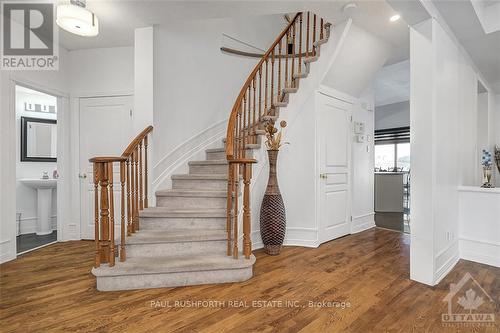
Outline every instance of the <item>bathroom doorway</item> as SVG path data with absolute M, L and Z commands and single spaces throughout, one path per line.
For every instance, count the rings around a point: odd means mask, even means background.
M 57 184 L 58 179 L 57 162 L 57 131 L 58 97 L 16 84 L 15 91 L 16 147 L 16 242 L 18 255 L 47 245 L 57 241 Z

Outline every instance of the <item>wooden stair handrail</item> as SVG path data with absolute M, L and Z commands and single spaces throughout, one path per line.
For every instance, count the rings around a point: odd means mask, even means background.
M 127 158 L 126 157 L 118 156 L 112 156 L 114 157 L 106 156 L 97 156 L 99 157 L 94 157 L 89 159 L 89 162 L 94 163 L 106 163 L 119 162 L 126 161 Z
M 307 76 L 310 62 L 317 60 L 319 47 L 328 38 L 330 25 L 316 15 L 309 12 L 298 12 L 288 23 L 260 59 L 246 79 L 232 107 L 227 126 L 225 154 L 228 162 L 228 178 L 226 211 L 227 255 L 238 259 L 239 253 L 239 215 L 240 174 L 243 178 L 242 223 L 243 233 L 242 252 L 246 259 L 250 258 L 252 250 L 251 239 L 251 220 L 250 189 L 252 173 L 252 164 L 257 161 L 246 156 L 248 145 L 256 144 L 258 136 L 263 133 L 261 126 L 267 123 L 274 124 L 279 115 L 278 108 L 286 106 L 289 94 L 297 91 L 300 78 Z M 259 54 L 222 48 L 220 50 L 240 55 L 255 57 Z
M 249 86 L 254 79 L 265 60 L 270 58 L 268 57 L 274 49 L 288 32 L 298 17 L 300 16 L 301 12 L 298 12 L 282 32 L 278 36 L 254 68 L 248 77 L 240 91 L 240 92 L 233 106 L 229 119 L 227 128 L 226 141 L 226 153 L 228 160 L 232 159 L 234 156 L 234 144 L 233 146 L 235 122 L 237 114 L 244 97 Z
M 221 47 L 220 49 L 222 52 L 241 56 L 253 58 L 261 58 L 265 55 L 262 53 L 256 53 L 244 51 L 239 50 L 226 47 Z M 293 56 L 294 58 L 305 57 L 306 55 L 305 51 L 300 54 L 290 55 L 276 55 L 275 58 L 278 59 L 283 59 L 288 57 L 290 60 Z
M 146 127 L 143 131 L 136 136 L 127 147 L 122 154 L 122 157 L 128 157 L 133 153 L 134 149 L 138 144 L 140 142 L 153 130 L 153 126 L 149 125 L 151 126 Z
M 121 156 L 103 156 L 93 157 L 89 159 L 93 166 L 94 200 L 95 248 L 95 267 L 99 267 L 103 263 L 108 263 L 110 267 L 115 265 L 115 253 L 118 251 L 120 261 L 126 261 L 126 253 L 125 240 L 126 236 L 132 236 L 139 228 L 139 212 L 148 206 L 148 135 L 153 130 L 153 126 L 148 126 L 131 141 Z M 116 184 L 121 190 L 119 204 L 119 214 L 115 214 L 114 186 L 115 182 L 115 163 L 119 164 L 119 180 Z M 119 249 L 115 250 L 115 238 L 114 233 L 116 220 L 120 220 L 121 230 Z

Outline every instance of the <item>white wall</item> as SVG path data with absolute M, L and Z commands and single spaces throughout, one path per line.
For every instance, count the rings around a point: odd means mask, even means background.
M 284 244 L 314 247 L 319 246 L 317 201 L 319 176 L 317 157 L 317 122 L 315 98 L 318 91 L 353 104 L 353 120 L 365 122 L 366 134 L 373 136 L 374 123 L 373 112 L 374 99 L 372 84 L 373 76 L 363 76 L 363 81 L 355 82 L 362 87 L 355 97 L 344 92 L 355 86 L 351 80 L 357 80 L 361 78 L 348 78 L 344 81 L 331 75 L 342 75 L 338 72 L 330 70 L 348 57 L 349 53 L 359 51 L 363 46 L 371 49 L 377 38 L 352 25 L 350 20 L 336 25 L 332 32 L 329 42 L 321 47 L 321 54 L 318 61 L 312 64 L 309 76 L 301 81 L 298 93 L 291 95 L 288 106 L 280 110 L 280 119 L 286 120 L 288 124 L 284 132 L 284 140 L 291 144 L 281 147 L 278 160 L 278 179 L 286 210 L 287 226 Z M 352 143 L 352 208 L 353 222 L 351 232 L 358 232 L 374 226 L 373 213 L 373 142 Z M 252 239 L 255 248 L 261 247 L 259 219 L 260 207 L 267 182 L 268 172 L 268 163 L 265 148 L 261 148 L 254 157 L 260 162 L 254 166 L 254 176 L 252 182 Z M 373 68 L 373 74 L 384 64 L 386 53 L 377 47 L 369 56 L 367 51 L 364 57 L 355 57 L 356 63 L 351 64 L 362 68 Z M 358 38 L 368 42 L 352 48 L 352 41 Z M 336 82 L 336 87 L 326 86 L 327 82 Z M 378 47 L 384 47 L 383 42 Z M 340 83 L 345 82 L 345 86 Z
M 458 236 L 459 242 L 460 258 L 498 267 L 500 267 L 500 189 L 496 188 L 489 189 L 467 186 L 459 187 L 459 232 Z
M 370 84 L 354 105 L 352 114 L 353 118 L 353 122 L 360 122 L 364 123 L 365 131 L 363 142 L 358 142 L 354 133 L 351 145 L 352 153 L 352 227 L 353 232 L 361 231 L 374 226 L 374 132 L 375 128 L 374 95 L 373 84 Z
M 59 48 L 59 71 L 0 71 L 0 153 L 4 160 L 0 165 L 0 179 L 2 186 L 0 202 L 0 263 L 9 260 L 16 258 L 16 196 L 12 195 L 16 189 L 16 132 L 15 91 L 15 81 L 27 86 L 31 86 L 52 94 L 62 97 L 61 103 L 66 105 L 68 93 L 69 80 L 67 76 L 69 64 L 67 50 Z M 66 151 L 70 136 L 65 136 L 58 125 L 58 152 Z M 64 220 L 65 216 L 60 212 L 61 200 L 69 196 L 66 188 L 58 187 L 58 218 Z M 67 106 L 58 115 L 59 124 L 68 120 L 69 112 Z M 62 180 L 67 176 L 68 168 L 58 168 Z
M 135 30 L 134 60 L 134 88 L 134 131 L 138 133 L 148 126 L 153 124 L 154 102 L 154 27 L 146 27 L 144 28 L 139 28 Z
M 161 140 L 154 141 L 154 174 L 158 176 L 171 165 L 158 164 L 169 159 L 169 154 L 184 143 L 209 128 L 227 120 L 235 99 L 244 81 L 258 60 L 224 54 L 220 50 L 224 33 L 252 45 L 266 49 L 282 29 L 284 21 L 281 15 L 273 16 L 256 16 L 222 19 L 175 21 L 168 25 L 155 26 L 154 39 L 154 68 L 155 72 L 154 85 L 154 137 L 161 135 Z
M 491 143 L 491 148 L 493 153 L 495 146 L 500 148 L 500 94 L 495 95 L 491 94 L 489 101 L 491 102 L 492 107 L 490 108 L 491 130 L 491 137 L 492 135 Z M 500 173 L 497 168 L 494 175 L 495 182 L 497 187 L 500 187 Z
M 57 106 L 57 98 L 53 96 L 36 93 L 31 93 L 23 89 L 16 88 L 16 101 L 15 105 L 16 111 L 16 145 L 16 180 L 24 178 L 41 178 L 44 171 L 47 172 L 50 178 L 53 174 L 53 171 L 57 169 L 57 162 L 20 162 L 21 152 L 21 117 L 31 117 L 43 119 L 57 119 L 57 114 L 37 112 L 30 112 L 25 110 L 25 102 Z M 20 226 L 18 228 L 19 234 L 36 233 L 37 213 L 37 194 L 36 190 L 21 183 L 22 182 L 16 181 L 16 212 L 21 214 Z M 52 224 L 53 229 L 57 229 L 57 223 L 56 219 L 57 211 L 57 190 L 53 190 L 51 216 L 53 217 Z
M 412 156 L 412 188 L 411 279 L 431 285 L 437 284 L 453 267 L 459 258 L 458 231 L 459 209 L 458 188 L 474 176 L 474 165 L 478 163 L 475 147 L 477 147 L 477 88 L 478 74 L 457 43 L 445 30 L 437 20 L 433 19 L 411 28 L 411 112 L 410 117 L 412 132 L 411 144 Z
M 331 67 L 325 77 L 323 84 L 345 93 L 351 96 L 360 96 L 366 87 L 368 82 L 373 78 L 383 65 L 389 54 L 389 45 L 379 38 L 377 38 L 370 33 L 354 25 L 349 29 L 349 36 L 346 40 L 336 59 L 336 66 Z
M 375 129 L 384 129 L 410 126 L 410 102 L 408 101 L 401 102 L 385 105 L 375 107 Z
M 134 47 L 117 47 L 113 48 L 85 49 L 68 52 L 70 66 L 67 74 L 69 78 L 70 87 L 69 90 L 72 96 L 96 96 L 100 95 L 133 94 L 134 88 Z
M 410 92 L 411 111 L 410 116 L 410 125 L 413 130 L 410 138 L 412 159 L 411 210 L 412 208 L 410 260 L 410 277 L 414 280 L 428 284 L 433 284 L 434 276 L 434 253 L 432 205 L 433 201 L 433 178 L 431 169 L 430 150 L 432 146 L 434 132 L 426 129 L 432 118 L 432 113 L 427 110 L 432 110 L 433 86 L 433 74 L 432 21 L 428 20 L 410 28 L 410 69 L 411 73 Z
M 59 71 L 0 71 L 0 108 L 0 152 L 6 161 L 12 161 L 12 163 L 0 163 L 0 178 L 3 188 L 0 201 L 0 262 L 14 259 L 16 255 L 15 247 L 16 223 L 16 198 L 12 194 L 16 188 L 16 143 L 16 119 L 14 93 L 15 82 L 60 97 L 58 103 L 58 155 L 57 165 L 59 174 L 57 204 L 58 228 L 62 232 L 58 233 L 58 240 L 79 239 L 79 210 L 79 184 L 78 175 L 79 169 L 78 142 L 79 138 L 78 113 L 78 96 L 88 96 L 118 94 L 133 94 L 134 82 L 134 53 L 132 47 L 69 51 L 59 47 Z

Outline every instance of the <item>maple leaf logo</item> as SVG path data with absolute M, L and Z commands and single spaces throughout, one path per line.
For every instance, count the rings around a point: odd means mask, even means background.
M 479 296 L 476 296 L 476 292 L 474 290 L 470 289 L 465 292 L 465 297 L 461 296 L 458 300 L 457 303 L 462 306 L 465 310 L 469 310 L 469 312 L 472 312 L 472 310 L 476 310 L 478 307 L 484 303 L 483 298 Z

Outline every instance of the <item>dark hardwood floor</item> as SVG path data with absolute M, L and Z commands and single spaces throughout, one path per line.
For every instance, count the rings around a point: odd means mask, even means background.
M 408 215 L 403 213 L 391 212 L 375 212 L 375 223 L 377 227 L 408 233 L 410 233 L 409 221 L 408 220 Z
M 17 245 L 17 252 L 20 253 L 50 243 L 57 241 L 57 231 L 54 230 L 51 234 L 45 235 L 37 235 L 36 233 L 26 234 L 20 235 L 16 237 Z
M 27 254 L 14 261 L 1 265 L 0 332 L 7 332 L 243 332 L 489 332 L 499 332 L 500 269 L 462 260 L 438 286 L 431 287 L 409 280 L 409 235 L 380 229 L 373 229 L 326 243 L 315 249 L 296 247 L 285 247 L 280 256 L 270 257 L 256 250 L 257 261 L 254 270 L 254 278 L 244 283 L 116 292 L 98 292 L 95 288 L 95 278 L 89 273 L 93 263 L 93 243 L 84 241 L 58 243 Z M 447 308 L 443 300 L 449 290 L 450 283 L 457 283 L 466 272 L 470 273 L 495 300 L 496 325 L 476 327 L 442 327 L 441 316 Z M 211 303 L 195 303 L 201 301 L 215 301 Z M 283 301 L 273 305 L 270 301 Z

